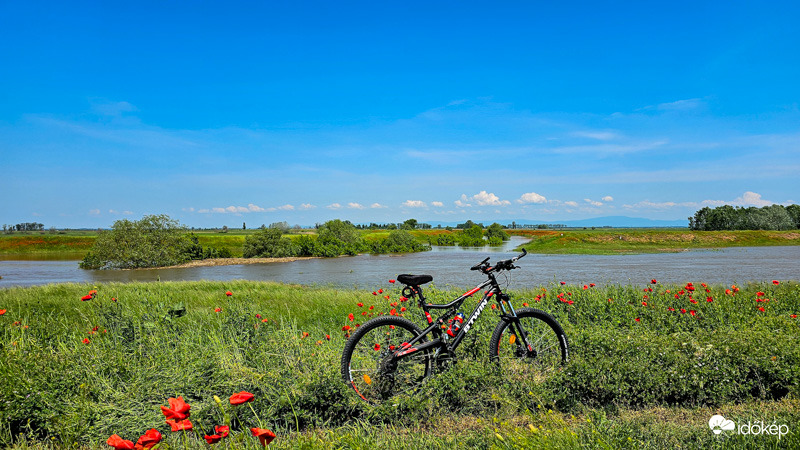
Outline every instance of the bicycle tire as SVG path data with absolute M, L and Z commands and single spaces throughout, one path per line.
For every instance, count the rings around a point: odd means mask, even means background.
M 402 360 L 394 368 L 388 367 L 385 363 L 390 355 L 400 348 L 402 344 L 422 334 L 420 328 L 408 319 L 395 316 L 380 316 L 367 321 L 358 328 L 347 341 L 341 358 L 341 371 L 344 381 L 351 386 L 362 399 L 370 403 L 379 403 L 397 394 L 415 390 L 432 371 L 432 359 L 430 351 L 423 351 Z M 418 343 L 426 342 L 423 337 Z
M 559 323 L 549 313 L 533 308 L 522 308 L 515 311 L 519 322 L 512 320 L 501 320 L 496 327 L 490 341 L 490 358 L 495 364 L 502 377 L 510 381 L 529 381 L 540 382 L 550 373 L 556 370 L 569 360 L 569 346 L 567 337 Z M 518 335 L 519 331 L 517 323 L 521 323 L 524 331 L 527 335 L 530 348 L 525 348 L 523 341 Z

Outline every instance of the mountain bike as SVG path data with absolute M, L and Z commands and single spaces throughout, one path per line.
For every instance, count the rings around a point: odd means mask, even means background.
M 491 265 L 488 258 L 470 268 L 484 273 L 489 279 L 446 304 L 432 304 L 425 298 L 422 286 L 434 280 L 431 275 L 400 274 L 396 280 L 403 284 L 402 294 L 404 299 L 415 300 L 427 319 L 427 328 L 422 329 L 406 317 L 384 315 L 371 319 L 360 326 L 347 341 L 341 358 L 341 371 L 344 379 L 364 401 L 377 404 L 397 394 L 415 391 L 427 377 L 456 361 L 456 350 L 492 299 L 496 300 L 500 319 L 493 332 L 489 346 L 489 358 L 496 371 L 505 379 L 511 381 L 539 381 L 568 361 L 569 354 L 567 337 L 559 323 L 549 313 L 533 308 L 515 309 L 509 296 L 503 291 L 495 276 L 499 273 L 519 268 L 514 264 L 528 253 L 524 250 L 517 256 Z M 465 301 L 483 289 L 483 296 L 467 319 L 459 310 Z M 430 313 L 435 310 L 445 311 L 435 319 Z

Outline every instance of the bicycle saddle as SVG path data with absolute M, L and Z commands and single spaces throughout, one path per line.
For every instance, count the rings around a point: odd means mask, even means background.
M 418 275 L 402 274 L 398 276 L 396 280 L 404 284 L 412 286 L 419 286 L 427 283 L 433 280 L 433 277 L 430 275 Z

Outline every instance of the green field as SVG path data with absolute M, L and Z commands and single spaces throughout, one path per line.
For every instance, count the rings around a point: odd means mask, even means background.
M 458 352 L 463 359 L 425 384 L 418 393 L 397 398 L 392 404 L 376 407 L 365 405 L 340 381 L 339 364 L 349 312 L 359 320 L 370 305 L 383 312 L 399 294 L 395 285 L 374 286 L 388 290 L 390 301 L 366 291 L 332 289 L 247 281 L 107 284 L 98 286 L 66 284 L 0 290 L 0 419 L 0 445 L 13 448 L 108 448 L 104 441 L 114 433 L 135 442 L 147 429 L 156 428 L 165 436 L 161 448 L 208 448 L 202 436 L 216 425 L 231 423 L 231 435 L 221 445 L 257 449 L 259 445 L 246 428 L 259 426 L 276 432 L 275 448 L 796 448 L 800 446 L 800 321 L 800 284 L 783 281 L 743 286 L 662 285 L 644 279 L 640 285 L 596 287 L 553 284 L 511 293 L 518 308 L 524 302 L 552 313 L 562 323 L 571 343 L 571 362 L 543 382 L 514 383 L 497 377 L 488 363 L 488 339 L 498 318 L 488 308 Z M 788 426 L 784 436 L 727 434 L 717 437 L 708 428 L 709 417 L 718 413 L 739 424 L 761 421 Z M 191 405 L 192 432 L 170 432 L 159 407 L 180 395 Z M 250 405 L 230 406 L 226 398 L 243 390 L 256 394 Z M 433 291 L 436 300 L 461 293 Z M 99 291 L 91 301 L 80 300 L 92 289 Z M 421 323 L 417 308 L 411 308 L 408 316 Z
M 569 230 L 565 231 L 545 230 L 507 230 L 510 234 L 530 237 L 532 241 L 524 245 L 525 249 L 533 253 L 562 254 L 614 254 L 675 252 L 696 249 L 755 246 L 787 246 L 800 245 L 800 231 L 767 231 L 763 230 L 741 231 L 698 231 L 667 229 L 604 229 L 600 230 Z

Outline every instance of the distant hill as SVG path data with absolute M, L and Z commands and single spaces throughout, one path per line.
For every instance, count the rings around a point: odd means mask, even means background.
M 509 226 L 513 221 L 518 226 L 522 225 L 557 224 L 562 224 L 568 227 L 591 227 L 638 228 L 666 228 L 673 227 L 688 228 L 688 220 L 659 220 L 621 216 L 606 216 L 601 217 L 577 220 L 540 220 L 518 219 L 508 219 L 485 221 L 477 220 L 473 219 L 473 222 L 482 223 L 486 226 L 496 222 L 504 226 Z M 438 225 L 455 227 L 459 223 L 464 222 L 452 222 L 420 221 L 431 224 L 434 227 Z

